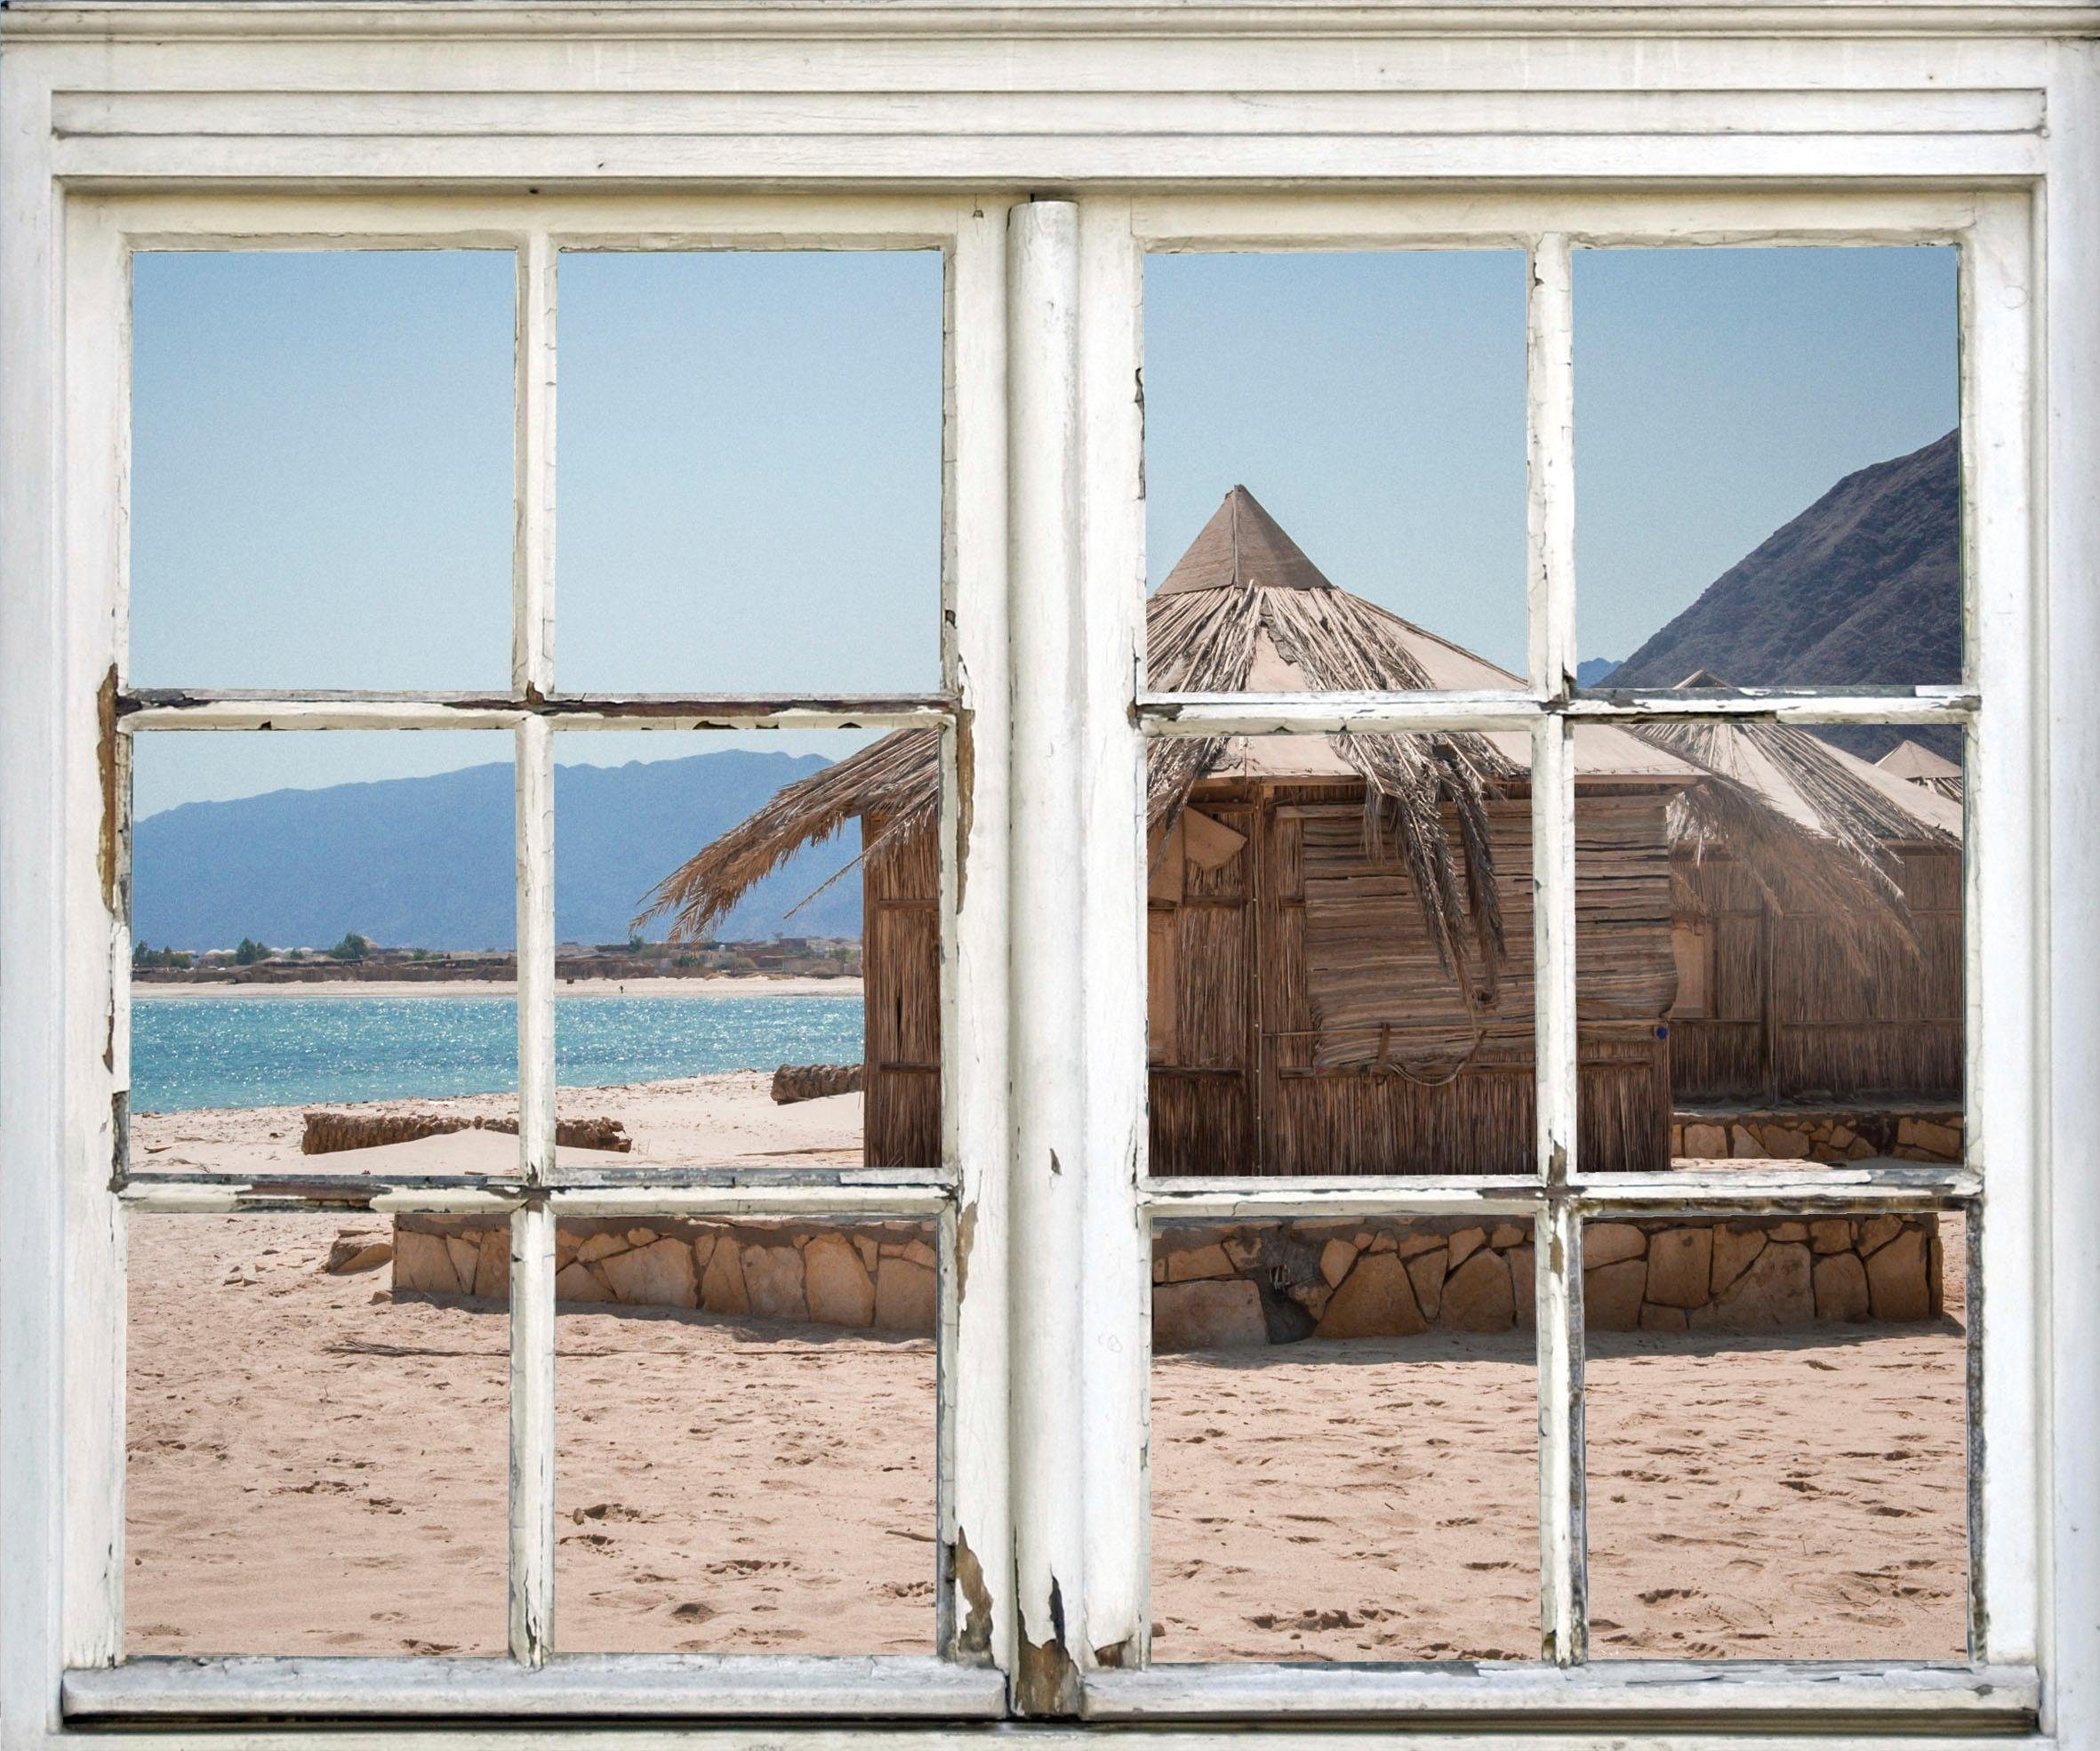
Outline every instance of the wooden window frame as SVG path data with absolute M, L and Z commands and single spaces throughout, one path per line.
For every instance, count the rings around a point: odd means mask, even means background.
M 404 1728 L 514 1716 L 516 1739 L 581 1741 L 621 1721 L 678 1721 L 754 1747 L 847 1722 L 921 1737 L 994 1713 L 1083 1719 L 1100 1738 L 1167 1725 L 1375 1723 L 1431 1734 L 1524 1730 L 1569 1746 L 1845 1733 L 1851 1743 L 2100 1738 L 2100 1562 L 2084 1506 L 2100 1495 L 2100 1252 L 2078 1239 L 2099 1225 L 2100 815 L 2087 799 L 2098 768 L 2100 478 L 2100 9 L 2035 1 L 1711 8 L 1458 7 L 1403 19 L 1377 5 L 1033 8 L 938 0 L 910 12 L 640 4 L 611 17 L 543 4 L 306 6 L 26 4 L 7 13 L 0 92 L 0 1747 L 111 1734 L 128 1741 L 269 1720 Z M 373 1208 L 506 1209 L 525 1290 L 514 1312 L 512 1651 L 510 1660 L 120 1662 L 124 1225 L 166 1210 L 312 1206 L 297 1188 L 122 1178 L 124 746 L 139 732 L 277 726 L 508 727 L 518 743 L 522 1120 L 517 1182 L 386 1193 Z M 547 888 L 552 735 L 596 727 L 787 727 L 852 723 L 943 727 L 943 1167 L 925 1181 L 849 1174 L 763 1187 L 702 1170 L 641 1188 L 550 1183 L 550 914 Z M 1968 749 L 1968 1159 L 1960 1168 L 1733 1173 L 1711 1184 L 1585 1174 L 1575 1157 L 1571 731 L 1582 722 L 1711 717 L 1960 725 Z M 940 247 L 949 252 L 942 692 L 856 699 L 564 699 L 549 667 L 554 253 L 564 241 L 628 247 Z M 1522 1215 L 1538 1224 L 1543 1661 L 1461 1668 L 1152 1666 L 1147 1628 L 1148 1239 L 1154 1218 L 1343 1212 Z M 546 1639 L 552 1221 L 633 1198 L 693 1211 L 922 1208 L 942 1211 L 943 1654 L 923 1661 L 549 1656 Z M 1586 1662 L 1583 1638 L 1580 1222 L 1596 1212 L 1880 1209 L 1974 1211 L 1972 1659 L 1958 1665 Z M 504 695 L 126 695 L 122 679 L 127 253 L 168 247 L 503 247 L 519 259 L 518 524 L 513 687 Z M 1521 728 L 1532 736 L 1540 1019 L 1537 1172 L 1494 1180 L 1146 1180 L 1142 750 L 1149 736 Z M 1575 690 L 1571 251 L 1586 246 L 1922 243 L 1960 248 L 1967 676 L 1952 688 L 1687 697 Z M 1142 261 L 1152 250 L 1520 246 L 1529 256 L 1530 656 L 1527 686 L 1495 695 L 1205 696 L 1142 695 Z M 1557 70 L 1519 73 L 1513 36 Z

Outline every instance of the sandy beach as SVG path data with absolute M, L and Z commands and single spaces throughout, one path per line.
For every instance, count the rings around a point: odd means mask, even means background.
M 769 1098 L 770 1072 L 743 1071 L 675 1080 L 560 1091 L 557 1105 L 561 1119 L 617 1118 L 635 1142 L 630 1153 L 564 1149 L 559 1164 L 585 1172 L 601 1167 L 857 1165 L 861 1160 L 862 1096 L 854 1095 L 776 1106 Z M 304 1106 L 286 1106 L 138 1115 L 132 1121 L 132 1162 L 141 1171 L 203 1171 L 244 1176 L 270 1173 L 515 1174 L 517 1145 L 514 1137 L 489 1131 L 463 1131 L 384 1148 L 309 1156 L 301 1153 Z M 517 1108 L 514 1094 L 331 1105 L 329 1110 L 374 1113 L 423 1112 L 515 1120 Z
M 385 1270 L 332 1277 L 321 1266 L 338 1234 L 385 1227 L 305 1216 L 135 1218 L 131 1226 L 128 1627 L 133 1651 L 499 1652 L 503 1643 L 506 1325 L 501 1312 L 391 1299 Z M 933 1638 L 934 1358 L 930 1342 L 683 1313 L 573 1313 L 559 1324 L 557 1641 L 574 1651 L 923 1651 Z M 1960 1658 L 1965 1566 L 1961 1281 L 1949 1265 L 1949 1317 L 1926 1327 L 1814 1327 L 1757 1337 L 1592 1334 L 1589 1369 L 1591 1586 L 1597 1656 Z M 1154 1612 L 1160 1659 L 1527 1657 L 1536 1651 L 1535 1401 L 1527 1338 L 1365 1340 L 1162 1356 L 1153 1368 Z M 857 1096 L 773 1107 L 757 1074 L 580 1093 L 574 1111 L 625 1118 L 644 1160 L 854 1160 Z M 294 1109 L 140 1119 L 141 1165 L 357 1171 L 359 1153 L 301 1158 Z M 462 1133 L 502 1160 L 510 1138 Z

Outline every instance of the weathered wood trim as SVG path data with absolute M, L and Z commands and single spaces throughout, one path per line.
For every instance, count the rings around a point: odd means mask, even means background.
M 2032 884 L 2024 898 L 2040 912 L 2034 963 L 2018 971 L 2029 982 L 2039 1038 L 2028 1096 L 2039 1112 L 2032 1160 L 2010 1169 L 2033 1177 L 2032 1273 L 2009 1285 L 2009 1297 L 2032 1297 L 2033 1349 L 2009 1361 L 2034 1376 L 2038 1402 L 2032 1440 L 2037 1522 L 2038 1651 L 2048 1678 L 2042 1724 L 2065 1745 L 2100 1741 L 2100 1546 L 2091 1510 L 2100 1493 L 2100 1370 L 2088 1362 L 2100 1349 L 2100 1165 L 2094 1143 L 2100 1130 L 2100 715 L 2092 709 L 2100 634 L 2100 181 L 2079 168 L 2100 161 L 2100 54 L 2083 43 L 2059 48 L 2052 92 L 2053 138 L 2067 169 L 2036 194 L 2034 221 L 2044 264 L 2037 304 L 2046 376 L 2037 377 L 2032 439 L 2040 503 L 2030 506 L 2040 550 L 2031 678 L 2033 697 Z M 1984 1322 L 1988 1361 L 2015 1347 L 1999 1316 L 1996 1285 Z M 2006 1470 L 1986 1456 L 1986 1490 Z
M 2049 765 L 2038 672 L 2048 621 L 2036 609 L 2042 578 L 2039 518 L 2048 495 L 2036 477 L 2040 287 L 2043 266 L 2030 201 L 2022 196 L 1985 203 L 1962 253 L 1962 462 L 1966 661 L 1988 704 L 1965 735 L 1966 1165 L 1979 1175 L 1984 1210 L 1980 1228 L 1984 1285 L 1970 1310 L 1971 1341 L 1979 1345 L 1981 1410 L 1970 1500 L 1982 1537 L 1972 1555 L 1972 1644 L 1985 1659 L 2031 1661 L 2041 1645 L 2040 1451 L 2045 1445 L 2036 1362 L 2044 1344 L 2035 1282 L 2044 1268 L 2048 1175 L 2037 1166 L 2047 1123 L 2048 1081 L 2037 1073 L 2048 1053 L 2038 969 L 2049 966 L 2047 904 L 2041 887 L 2050 821 L 2039 802 Z
M 498 9 L 458 3 L 425 5 L 412 0 L 364 0 L 354 28 L 362 36 L 408 43 L 548 38 L 625 43 L 688 39 L 697 35 L 803 40 L 812 38 L 1049 40 L 1104 44 L 1179 36 L 1196 38 L 1504 36 L 1538 33 L 1939 36 L 2100 35 L 2100 8 L 2051 0 L 1847 0 L 1840 4 L 1767 4 L 1730 7 L 1723 13 L 1678 0 L 1626 0 L 1601 8 L 1543 0 L 1515 8 L 1442 4 L 1399 12 L 1377 4 L 1198 4 L 1172 9 L 1077 0 L 1039 5 L 1022 0 L 916 0 L 869 17 L 804 0 L 768 5 L 744 0 L 671 0 L 597 11 L 584 28 L 561 5 L 542 2 Z M 15 0 L 10 34 L 52 43 L 333 41 L 353 30 L 337 7 L 310 3 L 256 10 L 238 5 L 132 4 L 127 0 Z
M 1147 1149 L 1147 799 L 1143 747 L 1129 706 L 1143 654 L 1145 594 L 1141 256 L 1126 202 L 1095 199 L 1080 209 L 1079 351 L 1081 548 L 1078 602 L 1081 696 L 1074 702 L 1079 745 L 1083 929 L 1078 944 L 1084 1005 L 1063 1021 L 1084 1031 L 1086 1116 L 1082 1160 L 1081 1291 L 1085 1532 L 1082 1597 L 1066 1594 L 1080 1667 L 1139 1665 L 1150 1646 L 1150 1501 L 1149 1498 L 1150 1232 L 1136 1191 Z
M 2032 1726 L 2040 1704 L 2040 1682 L 2032 1667 L 1627 1660 L 1573 1667 L 1509 1663 L 1369 1666 L 1243 1664 L 1157 1666 L 1142 1673 L 1094 1673 L 1087 1678 L 1083 1711 L 1087 1721 L 1222 1721 L 1248 1717 L 1378 1722 L 1424 1728 L 1443 1724 L 1545 1731 L 1609 1726 L 1613 1731 L 1709 1733 L 1772 1729 L 1810 1717 L 1825 1731 L 2020 1731 Z
M 118 699 L 119 727 L 128 732 L 153 729 L 216 730 L 434 729 L 512 728 L 533 718 L 567 731 L 942 727 L 954 719 L 954 702 L 947 695 L 878 695 L 850 698 L 649 695 L 610 696 L 437 694 L 214 692 L 162 689 L 128 693 Z
M 1010 1153 L 1011 1442 L 1017 1617 L 1013 1705 L 1022 1715 L 1066 1715 L 1077 1711 L 1085 1594 L 1083 1230 L 1086 1124 L 1082 944 L 1086 917 L 1079 694 L 1085 683 L 1076 618 L 1082 565 L 1079 346 L 1080 220 L 1076 204 L 1046 199 L 1008 210 L 1009 579 L 1011 644 L 1029 659 L 1013 666 L 1010 1019 L 1013 1137 Z
M 525 1673 L 543 1667 L 555 1648 L 556 1568 L 556 1219 L 544 1199 L 536 1198 L 512 1213 L 509 1288 L 509 1353 L 508 1529 L 508 1640 L 511 1659 Z
M 1149 736 L 1279 735 L 1530 729 L 1551 711 L 1581 721 L 1692 722 L 1719 719 L 1795 724 L 1962 724 L 1975 716 L 1979 700 L 1973 689 L 1916 687 L 1822 691 L 1774 688 L 1728 690 L 1589 691 L 1562 703 L 1521 691 L 1458 693 L 1142 694 L 1136 702 L 1142 729 Z
M 567 1179 L 548 1190 L 546 1202 L 561 1217 L 663 1214 L 839 1216 L 934 1213 L 955 1199 L 955 1179 L 941 1170 L 781 1169 L 682 1169 L 669 1166 L 625 1178 Z M 532 1195 L 522 1180 L 436 1177 L 389 1179 L 343 1172 L 326 1176 L 264 1176 L 244 1180 L 209 1175 L 131 1175 L 116 1189 L 117 1201 L 129 1211 L 157 1215 L 285 1211 L 395 1214 L 503 1214 L 525 1207 Z
M 62 1694 L 68 1723 L 236 1721 L 275 1716 L 377 1721 L 501 1715 L 538 1721 L 598 1722 L 708 1717 L 865 1720 L 985 1718 L 1005 1710 L 1005 1680 L 999 1673 L 919 1656 L 820 1657 L 785 1655 L 556 1655 L 533 1671 L 504 1659 L 145 1658 L 100 1671 L 67 1673 Z

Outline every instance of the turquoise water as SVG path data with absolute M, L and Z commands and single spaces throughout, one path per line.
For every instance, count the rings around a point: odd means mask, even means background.
M 517 1088 L 516 1003 L 510 997 L 273 995 L 136 997 L 132 1008 L 132 1111 L 145 1112 L 441 1096 L 509 1091 Z M 557 1080 L 563 1087 L 594 1087 L 797 1064 L 859 1062 L 863 1050 L 861 997 L 773 993 L 755 996 L 557 998 Z

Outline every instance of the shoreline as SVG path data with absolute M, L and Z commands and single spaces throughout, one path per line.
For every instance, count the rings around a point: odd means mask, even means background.
M 173 984 L 132 981 L 129 986 L 133 1002 L 163 999 L 190 1000 L 201 998 L 367 997 L 516 998 L 517 987 L 516 979 L 485 980 L 335 980 Z M 815 977 L 805 975 L 758 975 L 616 979 L 588 978 L 557 979 L 556 996 L 699 998 L 829 995 L 861 999 L 864 985 L 861 976 Z

